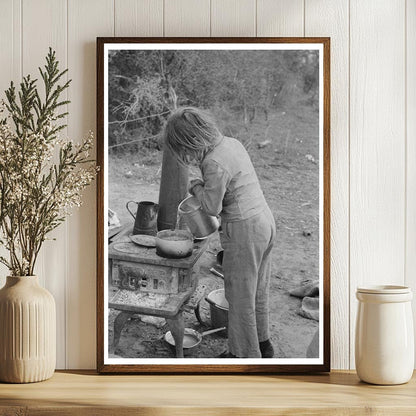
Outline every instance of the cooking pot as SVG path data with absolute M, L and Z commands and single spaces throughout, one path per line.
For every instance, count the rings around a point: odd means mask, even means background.
M 225 330 L 227 327 L 220 327 L 222 328 L 217 328 L 200 333 L 197 331 L 190 328 L 185 328 L 184 332 L 183 345 L 183 349 L 189 349 L 195 347 L 201 343 L 203 337 L 206 335 Z M 164 338 L 167 343 L 173 347 L 175 347 L 175 341 L 170 330 L 165 334 Z
M 167 258 L 182 258 L 187 257 L 191 255 L 193 250 L 193 235 L 189 231 L 185 230 L 164 230 L 158 232 L 155 239 L 156 247 L 156 252 L 159 256 Z
M 195 238 L 205 238 L 216 231 L 219 227 L 219 223 L 218 219 L 214 216 L 208 215 L 202 210 L 201 205 L 198 199 L 193 196 L 189 196 L 180 203 L 178 209 L 179 214 L 185 221 Z

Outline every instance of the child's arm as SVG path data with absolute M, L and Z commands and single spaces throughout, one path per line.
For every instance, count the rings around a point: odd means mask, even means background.
M 222 203 L 226 190 L 231 178 L 227 171 L 226 171 L 214 161 L 210 161 L 201 167 L 204 184 L 196 183 L 190 191 L 201 203 L 201 207 L 207 214 L 215 216 L 220 214 L 222 210 Z
M 204 185 L 204 181 L 201 179 L 198 178 L 190 180 L 188 188 L 188 191 L 193 195 L 192 189 L 197 185 L 205 186 Z

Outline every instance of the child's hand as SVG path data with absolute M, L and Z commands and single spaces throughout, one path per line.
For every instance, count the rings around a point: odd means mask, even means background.
M 194 179 L 190 181 L 188 188 L 188 192 L 193 195 L 195 195 L 193 190 L 194 190 L 195 187 L 202 186 L 204 185 L 204 183 L 201 179 L 197 178 L 199 179 Z

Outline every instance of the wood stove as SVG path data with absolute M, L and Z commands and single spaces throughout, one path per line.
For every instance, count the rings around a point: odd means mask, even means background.
M 126 226 L 109 246 L 109 283 L 115 290 L 109 297 L 109 307 L 120 311 L 114 322 L 114 328 L 113 351 L 117 347 L 122 330 L 128 319 L 134 314 L 158 316 L 166 319 L 175 340 L 177 357 L 183 357 L 183 339 L 184 331 L 183 308 L 195 290 L 197 283 L 197 276 L 195 272 L 198 262 L 208 245 L 208 239 L 195 242 L 193 251 L 190 257 L 179 259 L 169 259 L 158 256 L 155 248 L 142 247 L 132 242 L 129 237 L 133 229 L 133 225 Z

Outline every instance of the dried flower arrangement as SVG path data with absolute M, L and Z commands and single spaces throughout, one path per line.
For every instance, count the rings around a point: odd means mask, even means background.
M 68 88 L 70 81 L 59 84 L 67 70 L 61 71 L 54 52 L 50 47 L 44 70 L 38 68 L 44 84 L 44 96 L 39 93 L 36 79 L 31 79 L 30 75 L 23 78 L 18 92 L 12 82 L 6 93 L 7 102 L 2 102 L 0 108 L 0 246 L 4 246 L 9 252 L 10 259 L 0 256 L 0 262 L 7 266 L 13 276 L 31 276 L 40 250 L 49 233 L 61 224 L 69 214 L 72 207 L 81 205 L 81 192 L 93 181 L 97 170 L 95 161 L 91 159 L 89 154 L 93 144 L 92 133 L 78 145 L 59 137 L 59 132 L 67 126 L 58 122 L 69 113 L 60 111 L 69 101 L 60 99 L 61 94 Z

